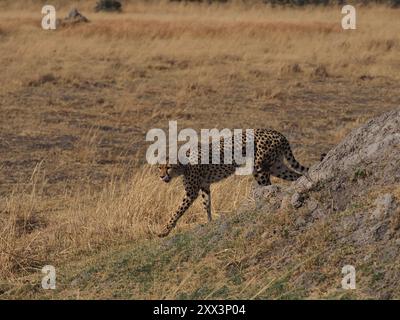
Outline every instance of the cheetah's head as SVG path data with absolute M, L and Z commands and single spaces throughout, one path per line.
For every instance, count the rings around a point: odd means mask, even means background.
M 160 178 L 163 181 L 167 183 L 170 182 L 171 179 L 180 175 L 183 173 L 182 170 L 182 166 L 178 164 L 173 164 L 168 163 L 164 164 L 161 164 L 158 166 Z

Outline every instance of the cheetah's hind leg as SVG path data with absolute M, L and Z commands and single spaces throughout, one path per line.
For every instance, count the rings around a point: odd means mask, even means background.
M 284 161 L 279 161 L 272 165 L 270 168 L 271 175 L 275 176 L 282 179 L 290 181 L 294 181 L 301 177 L 302 175 L 288 168 L 283 162 Z
M 259 166 L 255 165 L 254 168 L 253 175 L 259 186 L 267 186 L 271 185 L 270 177 L 270 173 L 269 168 L 268 168 L 265 166 Z

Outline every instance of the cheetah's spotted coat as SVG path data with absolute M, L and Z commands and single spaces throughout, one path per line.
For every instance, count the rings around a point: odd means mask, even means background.
M 183 182 L 186 194 L 181 204 L 175 213 L 171 217 L 159 236 L 162 237 L 167 236 L 175 226 L 179 219 L 201 193 L 208 220 L 211 221 L 211 206 L 210 187 L 211 183 L 217 182 L 226 178 L 235 173 L 238 165 L 234 164 L 223 164 L 223 151 L 220 152 L 221 164 L 211 164 L 211 153 L 210 156 L 210 164 L 190 164 L 163 164 L 159 165 L 160 178 L 165 182 L 169 182 L 172 177 L 183 175 Z M 306 174 L 309 169 L 299 164 L 294 157 L 287 139 L 280 133 L 274 130 L 260 129 L 254 129 L 254 166 L 253 175 L 258 184 L 264 186 L 270 185 L 270 175 L 291 181 L 297 180 L 302 174 Z M 244 132 L 242 136 L 243 155 L 245 154 L 246 136 Z M 285 159 L 292 169 L 289 169 L 284 162 Z M 223 140 L 221 140 L 221 150 L 223 150 Z M 201 152 L 194 156 L 200 157 Z

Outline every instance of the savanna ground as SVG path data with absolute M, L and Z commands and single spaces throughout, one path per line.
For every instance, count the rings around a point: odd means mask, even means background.
M 332 148 L 353 128 L 370 118 L 400 105 L 400 11 L 383 7 L 357 6 L 357 30 L 341 30 L 341 7 L 271 8 L 267 6 L 236 4 L 216 5 L 126 2 L 122 14 L 93 13 L 94 1 L 54 1 L 59 17 L 64 17 L 72 7 L 77 7 L 91 22 L 44 32 L 40 27 L 42 1 L 1 1 L 0 6 L 0 152 L 0 296 L 7 298 L 23 297 L 96 298 L 189 298 L 256 298 L 260 279 L 254 281 L 257 268 L 238 280 L 231 262 L 242 252 L 257 252 L 260 248 L 246 246 L 246 239 L 233 242 L 235 250 L 207 253 L 202 262 L 193 262 L 185 249 L 179 252 L 179 241 L 193 243 L 197 240 L 186 232 L 207 221 L 199 202 L 180 221 L 174 233 L 184 233 L 174 248 L 166 249 L 169 263 L 161 260 L 157 268 L 165 277 L 149 273 L 164 247 L 154 234 L 178 205 L 183 191 L 178 180 L 166 186 L 160 182 L 156 170 L 145 163 L 146 133 L 151 128 L 168 128 L 168 120 L 178 120 L 178 128 L 246 128 L 267 127 L 279 130 L 287 136 L 298 160 L 307 165 L 317 162 L 321 154 Z M 252 178 L 234 177 L 213 187 L 213 214 L 216 221 L 233 214 L 243 199 L 252 201 L 249 191 Z M 92 281 L 79 289 L 79 280 L 70 288 L 73 271 L 94 263 L 90 270 L 103 280 L 109 259 L 119 261 L 109 286 L 98 286 Z M 41 269 L 46 263 L 57 267 L 60 284 L 56 291 L 44 292 L 40 287 Z M 222 263 L 227 272 L 216 272 L 216 283 L 226 283 L 228 288 L 221 292 L 219 286 L 202 291 L 200 278 L 205 277 L 217 263 Z M 118 250 L 134 251 L 130 259 L 144 261 L 139 268 L 121 267 Z M 125 291 L 118 286 L 118 278 L 124 271 L 135 284 Z M 195 254 L 202 257 L 208 245 L 195 244 Z M 311 297 L 327 296 L 327 289 L 312 292 Z M 273 292 L 267 297 L 278 298 L 282 296 Z

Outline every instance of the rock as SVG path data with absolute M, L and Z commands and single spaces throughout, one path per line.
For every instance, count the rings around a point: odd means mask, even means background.
M 89 21 L 86 17 L 81 14 L 76 8 L 73 8 L 69 13 L 64 19 L 58 21 L 58 25 L 61 26 L 65 26 L 78 24 L 83 23 L 88 23 Z
M 311 213 L 315 211 L 318 207 L 318 202 L 312 199 L 307 202 L 307 207 L 310 212 Z
M 252 187 L 252 191 L 254 199 L 256 199 L 267 198 L 276 194 L 280 191 L 280 187 L 277 185 L 271 185 L 263 187 L 262 186 L 254 185 Z
M 371 214 L 372 218 L 377 219 L 382 219 L 386 217 L 394 208 L 393 197 L 391 194 L 384 194 L 376 199 L 374 205 L 375 203 L 376 208 L 374 212 Z
M 291 205 L 295 208 L 300 208 L 302 205 L 304 200 L 302 195 L 300 193 L 296 192 L 292 195 L 291 200 Z
M 258 209 L 262 207 L 265 203 L 265 200 L 269 199 L 273 200 L 269 202 L 276 204 L 274 205 L 278 207 L 280 206 L 281 199 L 276 197 L 276 196 L 280 191 L 281 190 L 279 186 L 275 185 L 264 186 L 260 186 L 256 183 L 252 185 L 252 195 L 255 201 L 256 208 Z
M 400 243 L 400 208 L 396 200 L 400 176 L 399 164 L 400 154 L 400 109 L 395 109 L 371 120 L 362 126 L 354 130 L 340 143 L 327 153 L 323 160 L 310 168 L 309 172 L 310 180 L 303 176 L 288 186 L 271 186 L 253 189 L 254 196 L 259 203 L 255 209 L 261 213 L 274 215 L 284 213 L 291 221 L 292 230 L 289 229 L 290 234 L 296 236 L 300 233 L 307 233 L 318 223 L 322 224 L 327 223 L 331 233 L 333 247 L 345 245 L 361 248 L 357 258 L 361 260 L 365 258 L 369 263 L 384 252 L 384 248 L 389 248 L 394 256 L 385 255 L 385 259 L 391 263 L 397 263 L 398 252 L 389 246 Z M 264 230 L 261 238 L 266 240 L 273 236 L 273 229 Z M 376 195 L 378 190 L 387 190 L 377 195 L 371 207 L 369 199 L 372 195 Z M 297 209 L 302 207 L 298 215 L 292 215 L 293 208 Z M 252 207 L 254 211 L 254 202 Z
M 321 209 L 317 209 L 313 211 L 312 211 L 311 215 L 314 220 L 317 220 L 322 218 L 325 217 L 325 212 Z
M 400 145 L 400 109 L 398 108 L 371 120 L 362 126 L 354 130 L 339 144 L 327 153 L 323 161 L 315 165 L 310 168 L 309 175 L 313 182 L 312 184 L 308 186 L 306 177 L 302 177 L 293 183 L 292 189 L 306 185 L 309 190 L 317 185 L 324 185 L 326 181 L 330 181 L 330 185 L 334 186 L 333 190 L 342 190 L 344 185 L 349 186 L 347 181 L 353 177 L 356 172 L 364 170 L 373 173 L 365 178 L 369 179 L 375 176 L 384 184 L 400 182 L 400 171 L 396 165 L 400 156 L 400 149 L 395 147 Z
M 73 19 L 80 16 L 80 15 L 79 11 L 75 8 L 74 8 L 71 10 L 70 11 L 68 15 L 65 19 Z
M 388 225 L 386 224 L 380 224 L 376 226 L 375 226 L 373 230 L 373 237 L 375 241 L 379 241 L 383 239 L 384 236 L 388 230 Z
M 300 216 L 296 219 L 295 224 L 295 226 L 298 227 L 304 226 L 306 223 L 305 219 L 301 216 Z
M 119 1 L 111 0 L 101 0 L 96 3 L 95 10 L 97 12 L 101 11 L 114 12 L 119 12 L 122 10 L 122 6 L 120 2 Z

